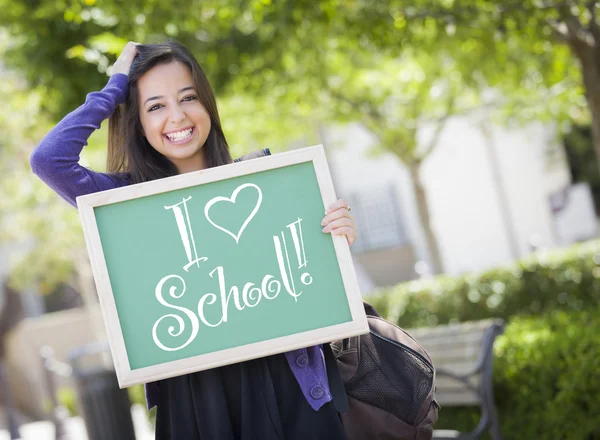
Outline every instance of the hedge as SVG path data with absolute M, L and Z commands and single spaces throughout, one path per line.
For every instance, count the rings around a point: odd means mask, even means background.
M 495 400 L 497 405 L 502 432 L 505 440 L 535 439 L 540 440 L 600 440 L 600 371 L 597 366 L 600 359 L 600 307 L 589 311 L 552 311 L 541 317 L 516 317 L 508 324 L 504 335 L 499 337 L 495 346 L 494 383 Z M 455 429 L 468 432 L 474 428 L 479 418 L 478 410 L 470 408 L 442 408 L 435 429 Z
M 596 366 L 600 358 L 600 239 L 557 251 L 540 252 L 510 265 L 474 274 L 466 274 L 458 277 L 444 276 L 409 282 L 379 291 L 366 299 L 386 318 L 405 328 L 409 328 L 498 317 L 507 321 L 506 332 L 495 343 L 494 390 L 504 439 L 592 440 L 600 437 L 600 373 Z M 471 408 L 442 408 L 436 429 L 473 430 L 479 418 L 479 410 Z
M 548 252 L 540 252 L 506 267 L 502 267 L 475 274 L 466 274 L 458 277 L 444 276 L 413 281 L 378 291 L 366 298 L 383 316 L 404 328 L 409 328 L 498 317 L 507 321 L 513 316 L 538 314 L 553 310 L 577 311 L 600 305 L 600 240 L 595 240 L 563 250 Z

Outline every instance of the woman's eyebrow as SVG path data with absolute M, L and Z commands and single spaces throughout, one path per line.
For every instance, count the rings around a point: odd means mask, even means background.
M 150 101 L 155 100 L 157 100 L 163 98 L 162 94 L 158 96 L 154 96 L 147 99 L 144 103 L 144 105 Z M 179 90 L 178 93 L 182 93 L 182 92 L 190 90 L 194 90 L 194 87 L 192 86 L 188 86 Z

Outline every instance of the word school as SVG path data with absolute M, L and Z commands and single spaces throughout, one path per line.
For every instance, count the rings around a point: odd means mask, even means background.
M 265 274 L 259 286 L 247 281 L 241 289 L 234 285 L 227 289 L 224 266 L 217 266 L 208 275 L 217 279 L 220 293 L 205 293 L 198 301 L 196 311 L 169 302 L 180 298 L 186 293 L 186 284 L 184 278 L 175 274 L 166 275 L 156 284 L 155 297 L 161 305 L 176 312 L 165 314 L 155 321 L 152 330 L 152 338 L 157 347 L 165 351 L 178 351 L 189 345 L 198 335 L 201 323 L 209 327 L 216 327 L 227 323 L 229 306 L 232 301 L 237 310 L 256 307 L 263 300 L 275 300 L 283 289 L 297 302 L 302 292 L 297 290 L 294 280 L 287 243 L 284 232 L 288 232 L 291 237 L 298 269 L 307 268 L 307 262 L 302 231 L 302 219 L 298 218 L 277 235 L 273 235 L 273 242 L 280 279 L 271 274 Z M 230 236 L 238 245 L 244 231 L 259 210 L 262 202 L 262 190 L 256 185 L 248 183 L 239 186 L 234 190 L 231 197 L 216 197 L 207 202 L 204 209 L 204 214 L 209 223 L 218 230 Z M 251 212 L 247 215 L 238 231 L 231 231 L 213 221 L 210 216 L 210 209 L 218 203 L 235 203 L 238 196 L 243 190 L 245 194 L 256 191 L 257 201 Z M 194 265 L 200 268 L 200 263 L 208 261 L 208 257 L 198 255 L 187 206 L 192 197 L 190 196 L 173 205 L 163 207 L 173 212 L 176 224 L 188 262 L 182 268 L 187 272 Z M 190 336 L 183 344 L 173 347 L 162 342 L 159 336 L 159 329 L 165 320 L 177 324 L 168 326 L 167 334 L 176 339 L 190 331 Z M 209 322 L 204 311 L 207 306 L 220 307 L 221 315 L 217 322 Z M 300 277 L 301 283 L 307 286 L 313 283 L 313 279 L 309 272 L 303 272 Z

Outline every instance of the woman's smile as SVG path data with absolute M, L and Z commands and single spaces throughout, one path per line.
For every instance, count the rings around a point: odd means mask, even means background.
M 164 133 L 163 137 L 170 143 L 176 145 L 180 145 L 185 144 L 191 140 L 194 133 L 194 127 L 190 127 L 175 131 L 173 131 L 168 133 Z

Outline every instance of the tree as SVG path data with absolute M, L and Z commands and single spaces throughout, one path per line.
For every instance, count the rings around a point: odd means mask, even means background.
M 6 29 L 12 41 L 3 58 L 8 66 L 18 69 L 30 83 L 48 96 L 41 104 L 56 120 L 81 103 L 89 91 L 99 89 L 106 81 L 106 72 L 126 42 L 130 40 L 151 43 L 173 37 L 190 47 L 199 57 L 218 94 L 223 95 L 229 83 L 240 74 L 251 72 L 265 76 L 275 76 L 279 73 L 289 38 L 300 28 L 308 31 L 312 27 L 344 29 L 347 38 L 365 38 L 372 24 L 369 18 L 369 1 L 322 0 L 318 2 L 290 0 L 202 0 L 163 2 L 157 0 L 105 1 L 98 3 L 94 0 L 57 2 L 48 0 L 0 0 L 0 27 Z
M 439 46 L 462 48 L 462 55 L 477 60 L 477 64 L 463 63 L 464 57 L 457 59 L 458 64 L 472 67 L 469 71 L 463 70 L 464 75 L 478 81 L 481 87 L 496 90 L 506 120 L 530 121 L 535 120 L 549 120 L 558 122 L 562 131 L 568 131 L 571 124 L 591 122 L 595 151 L 600 166 L 600 31 L 598 3 L 593 0 L 503 0 L 457 0 L 449 2 L 423 1 L 405 10 L 405 18 L 408 23 L 414 20 L 429 19 L 434 32 L 439 35 Z M 412 32 L 411 44 L 417 45 L 422 39 L 422 35 Z
M 319 2 L 318 7 L 304 2 L 244 2 L 226 1 L 198 4 L 194 16 L 183 16 L 171 4 L 167 12 L 159 2 L 133 2 L 125 7 L 108 2 L 101 7 L 73 4 L 65 13 L 52 2 L 40 1 L 40 13 L 32 15 L 17 7 L 10 20 L 11 32 L 17 33 L 33 27 L 48 35 L 55 33 L 61 37 L 40 48 L 38 39 L 25 32 L 22 43 L 9 52 L 8 60 L 28 73 L 30 81 L 42 77 L 43 93 L 53 97 L 44 108 L 54 116 L 82 102 L 83 89 L 99 88 L 101 82 L 98 73 L 73 77 L 64 74 L 82 63 L 103 72 L 128 39 L 152 40 L 149 29 L 163 29 L 206 56 L 204 63 L 218 91 L 230 96 L 225 102 L 235 102 L 237 96 L 248 95 L 256 107 L 265 109 L 270 103 L 277 109 L 277 121 L 247 127 L 248 131 L 267 130 L 269 139 L 291 137 L 294 131 L 289 129 L 300 119 L 309 125 L 318 120 L 331 122 L 361 120 L 379 138 L 381 147 L 394 153 L 410 170 L 433 271 L 440 273 L 442 266 L 435 235 L 431 227 L 425 191 L 420 181 L 420 166 L 434 146 L 445 121 L 453 111 L 460 75 L 454 81 L 443 77 L 457 68 L 447 55 L 442 64 L 433 56 L 419 55 L 418 50 L 401 56 L 400 43 L 409 32 L 393 6 L 375 7 L 365 1 L 344 2 L 331 0 Z M 425 120 L 438 124 L 430 147 L 423 151 L 417 149 L 418 125 Z M 431 34 L 431 23 L 414 23 L 415 32 L 428 39 Z M 395 71 L 405 65 L 406 79 L 395 85 Z M 205 22 L 199 33 L 199 17 L 216 15 L 221 19 Z
M 462 94 L 463 84 L 451 74 L 455 67 L 452 59 L 440 60 L 425 53 L 413 53 L 406 49 L 404 54 L 398 59 L 368 56 L 360 67 L 354 65 L 352 69 L 337 69 L 337 75 L 332 76 L 324 90 L 333 104 L 329 108 L 333 109 L 332 120 L 356 120 L 361 122 L 377 137 L 380 149 L 394 154 L 408 168 L 419 219 L 425 236 L 431 272 L 435 274 L 443 272 L 443 263 L 435 232 L 432 227 L 427 195 L 421 179 L 421 166 L 437 145 L 439 138 L 448 119 L 457 112 L 457 102 L 468 98 Z M 425 145 L 419 145 L 420 131 L 425 126 L 432 127 L 433 133 Z M 343 65 L 345 56 L 339 53 L 338 66 Z
M 317 27 L 311 27 L 309 36 L 300 27 L 297 34 L 289 37 L 279 77 L 271 80 L 248 74 L 240 75 L 234 83 L 240 93 L 250 90 L 267 90 L 279 109 L 279 114 L 272 124 L 291 119 L 314 125 L 318 123 L 360 122 L 377 137 L 380 150 L 391 152 L 408 168 L 413 187 L 417 211 L 424 234 L 432 273 L 439 273 L 444 270 L 435 232 L 432 228 L 426 192 L 421 180 L 421 166 L 436 146 L 445 124 L 452 115 L 471 108 L 478 103 L 478 96 L 463 79 L 457 64 L 450 54 L 440 51 L 405 48 L 400 55 L 396 48 L 389 50 L 378 50 L 368 44 L 334 37 L 322 38 L 327 32 Z M 419 147 L 420 132 L 424 127 L 432 128 L 433 134 L 424 146 Z
M 375 2 L 364 0 L 283 1 L 257 0 L 220 0 L 167 4 L 153 0 L 122 2 L 71 1 L 66 6 L 47 0 L 38 0 L 33 15 L 26 0 L 0 0 L 6 12 L 0 19 L 0 26 L 6 26 L 13 39 L 5 61 L 21 71 L 41 96 L 41 108 L 55 119 L 82 102 L 86 92 L 99 88 L 106 81 L 105 72 L 128 39 L 150 42 L 172 35 L 192 48 L 200 57 L 223 104 L 225 127 L 233 140 L 240 133 L 254 133 L 258 142 L 278 142 L 319 121 L 338 122 L 360 120 L 378 137 L 381 146 L 399 157 L 410 169 L 434 271 L 440 271 L 439 252 L 429 221 L 426 197 L 418 172 L 449 117 L 481 103 L 479 91 L 495 90 L 493 102 L 521 120 L 537 118 L 567 120 L 585 108 L 578 69 L 570 63 L 571 55 L 567 47 L 553 43 L 552 32 L 570 32 L 572 15 L 591 30 L 585 11 L 595 11 L 595 6 L 566 8 L 532 0 L 521 1 L 461 0 L 442 2 L 432 0 Z M 416 148 L 421 124 L 433 125 L 433 135 L 426 149 Z M 248 144 L 248 135 L 235 145 Z M 260 117 L 248 118 L 260 109 Z

